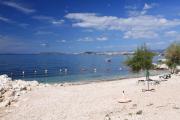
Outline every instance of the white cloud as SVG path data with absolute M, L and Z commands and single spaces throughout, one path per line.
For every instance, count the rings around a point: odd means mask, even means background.
M 160 30 L 163 30 L 175 27 L 180 25 L 180 20 L 178 19 L 167 19 L 161 16 L 143 15 L 136 16 L 124 18 L 121 18 L 113 16 L 101 16 L 97 14 L 93 13 L 70 13 L 65 16 L 65 17 L 74 21 L 72 25 L 73 27 L 90 28 L 102 30 L 116 30 L 120 31 L 124 33 L 124 37 L 127 38 L 126 36 L 128 35 L 132 36 L 130 38 L 138 39 L 139 38 L 150 38 L 152 35 L 152 38 L 157 37 Z M 137 34 L 138 36 L 135 35 Z M 145 35 L 140 35 L 143 34 Z
M 103 36 L 101 37 L 100 37 L 95 38 L 99 41 L 107 41 L 109 39 L 107 37 Z
M 64 20 L 60 19 L 60 20 L 50 16 L 37 15 L 39 16 L 34 16 L 31 18 L 38 20 L 51 23 L 51 24 L 56 25 L 62 25 L 64 22 Z
M 125 9 L 127 9 L 127 12 L 129 16 L 134 16 L 145 15 L 148 11 L 148 10 L 153 8 L 154 7 L 158 5 L 155 3 L 149 4 L 145 3 L 143 7 L 144 8 L 138 8 L 140 7 L 136 5 L 132 6 L 125 6 Z
M 61 40 L 61 42 L 65 43 L 67 41 L 65 40 Z
M 145 3 L 144 6 L 143 10 L 144 8 L 144 10 L 151 9 L 153 6 L 149 4 Z
M 65 40 L 57 40 L 56 42 L 64 43 L 68 42 Z
M 2 21 L 8 23 L 12 23 L 13 21 L 8 18 L 7 18 L 0 16 L 0 21 Z
M 180 33 L 176 31 L 172 30 L 170 31 L 168 31 L 164 33 L 164 36 L 169 38 L 167 39 L 170 39 L 171 42 L 178 41 L 180 41 Z
M 173 30 L 171 31 L 169 31 L 165 32 L 165 36 L 176 37 L 178 34 L 178 32 Z
M 141 39 L 142 38 L 149 39 L 158 37 L 158 34 L 152 31 L 129 31 L 125 32 L 125 33 L 123 37 L 125 39 Z
M 99 41 L 99 42 L 103 41 L 101 42 L 109 40 L 108 39 L 108 38 L 104 36 L 99 36 L 101 37 L 94 38 L 90 37 L 86 37 L 78 39 L 77 41 L 80 42 L 94 42 Z
M 47 43 L 41 43 L 40 45 L 44 47 L 48 47 L 50 45 Z
M 32 13 L 36 11 L 35 9 L 31 9 L 24 6 L 20 4 L 10 1 L 6 1 L 2 2 L 2 4 L 16 9 L 26 14 Z
M 64 20 L 54 20 L 53 19 L 52 24 L 56 25 L 60 25 L 64 23 Z
M 81 38 L 76 41 L 80 42 L 93 42 L 94 40 L 93 39 L 89 37 L 84 37 L 86 38 Z

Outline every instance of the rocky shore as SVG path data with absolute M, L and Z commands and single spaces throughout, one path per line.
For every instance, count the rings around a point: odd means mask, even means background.
M 6 107 L 12 104 L 12 103 L 17 101 L 19 96 L 20 96 L 25 93 L 27 93 L 27 92 L 32 90 L 33 89 L 38 86 L 44 86 L 36 81 L 29 81 L 17 80 L 13 80 L 9 77 L 6 75 L 0 75 L 0 108 Z

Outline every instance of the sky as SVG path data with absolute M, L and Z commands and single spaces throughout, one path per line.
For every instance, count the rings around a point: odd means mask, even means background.
M 154 50 L 159 49 L 164 49 L 173 42 L 180 41 L 180 0 L 0 0 L 0 53 L 28 53 L 51 52 L 65 52 L 69 53 L 73 52 L 96 51 L 130 51 L 145 43 L 149 48 Z

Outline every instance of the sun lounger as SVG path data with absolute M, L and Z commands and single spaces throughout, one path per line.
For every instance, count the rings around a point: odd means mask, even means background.
M 142 89 L 142 92 L 150 91 L 153 92 L 156 90 L 154 89 L 148 89 L 150 90 L 146 89 Z
M 133 101 L 129 99 L 130 98 L 125 97 L 125 92 L 123 90 L 122 98 L 117 102 L 120 103 L 128 103 Z
M 167 74 L 159 76 L 159 78 L 167 79 L 171 78 L 171 74 Z
M 121 99 L 117 102 L 122 103 L 128 103 L 132 101 L 133 100 L 127 99 Z
M 154 80 L 151 79 L 147 80 L 138 80 L 138 84 L 142 82 L 142 83 L 146 83 L 144 82 L 149 81 L 152 85 L 156 85 L 161 83 L 160 82 L 159 80 Z

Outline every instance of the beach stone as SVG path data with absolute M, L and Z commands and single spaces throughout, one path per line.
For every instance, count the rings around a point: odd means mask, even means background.
M 6 90 L 6 91 L 10 89 L 12 89 L 12 84 L 8 82 L 3 85 L 4 90 Z
M 106 115 L 104 120 L 111 120 L 110 116 L 109 115 L 108 113 L 107 115 Z
M 3 86 L 0 85 L 0 92 L 4 90 Z
M 17 91 L 15 95 L 16 96 L 20 96 L 20 91 Z
M 39 86 L 39 83 L 36 81 L 30 81 L 30 86 L 34 87 Z
M 2 83 L 6 83 L 10 81 L 12 81 L 12 79 L 6 75 L 4 74 L 5 75 L 0 75 L 0 81 L 1 85 Z
M 51 85 L 46 83 L 45 86 L 45 87 L 49 87 Z
M 10 105 L 10 101 L 9 100 L 5 100 L 5 101 L 0 103 L 0 108 L 9 106 Z
M 141 115 L 142 114 L 142 110 L 140 110 L 136 112 L 137 115 Z
M 1 90 L 1 95 L 3 95 L 6 91 L 4 88 L 2 92 Z
M 22 93 L 23 94 L 27 93 L 28 92 L 24 90 L 20 92 Z
M 5 107 L 11 104 L 11 102 L 17 101 L 18 97 L 22 94 L 24 94 L 28 92 L 26 91 L 31 91 L 33 86 L 33 88 L 34 88 L 40 85 L 37 81 L 25 81 L 20 79 L 18 80 L 13 80 L 12 82 L 12 79 L 6 75 L 0 75 L 0 107 Z M 42 86 L 51 86 L 48 84 L 42 84 Z
M 59 84 L 57 85 L 59 86 L 63 86 L 63 84 L 61 83 Z
M 18 97 L 16 94 L 13 99 L 15 99 L 12 101 L 17 101 Z
M 0 102 L 3 102 L 4 98 L 5 97 L 0 97 Z
M 31 87 L 27 86 L 29 87 L 26 87 L 27 92 L 28 91 L 31 91 Z
M 3 94 L 3 95 L 5 98 L 14 96 L 15 95 L 15 91 L 11 90 L 8 91 Z

